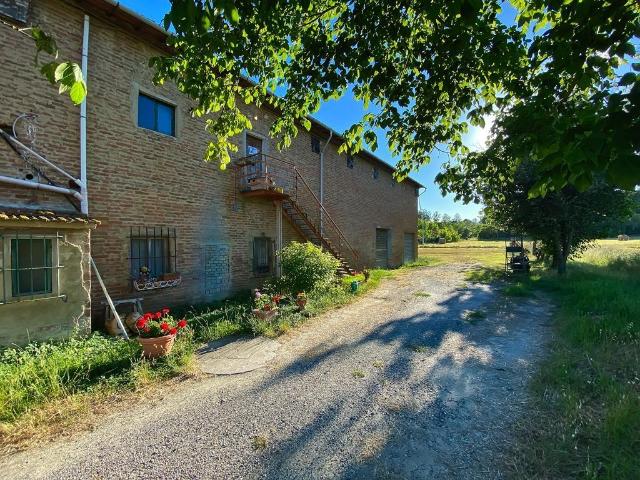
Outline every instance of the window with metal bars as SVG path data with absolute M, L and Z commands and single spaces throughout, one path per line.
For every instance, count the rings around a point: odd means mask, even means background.
M 253 270 L 255 275 L 260 276 L 269 275 L 272 271 L 272 258 L 273 256 L 272 249 L 273 241 L 268 237 L 255 237 L 253 240 Z
M 61 237 L 57 234 L 53 235 L 40 235 L 19 233 L 0 235 L 0 242 L 2 246 L 2 261 L 0 265 L 1 276 L 0 281 L 0 303 L 7 303 L 26 299 L 47 298 L 59 295 L 58 286 L 58 271 L 62 267 L 59 263 L 58 241 Z
M 130 274 L 133 279 L 161 279 L 165 275 L 177 272 L 176 257 L 176 229 L 165 227 L 131 227 L 130 232 Z
M 347 166 L 349 169 L 353 169 L 354 167 L 354 157 L 351 155 L 347 155 L 346 160 Z
M 316 137 L 311 137 L 311 149 L 313 153 L 320 153 L 321 151 L 320 139 Z

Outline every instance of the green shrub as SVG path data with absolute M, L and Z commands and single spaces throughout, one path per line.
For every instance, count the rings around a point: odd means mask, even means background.
M 339 263 L 331 254 L 310 243 L 303 243 L 293 242 L 286 246 L 278 253 L 281 259 L 282 277 L 279 283 L 285 291 L 293 295 L 299 292 L 309 292 L 315 289 L 325 287 L 336 280 L 336 273 Z

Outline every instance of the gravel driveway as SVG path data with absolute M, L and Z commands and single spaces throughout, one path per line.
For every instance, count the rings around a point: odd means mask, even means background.
M 243 478 L 298 479 L 317 478 L 365 479 L 502 478 L 503 453 L 509 442 L 510 426 L 523 413 L 527 382 L 535 362 L 541 357 L 548 334 L 549 309 L 541 299 L 507 302 L 494 286 L 464 283 L 464 264 L 406 270 L 350 305 L 317 317 L 284 338 L 277 359 L 267 368 L 236 376 L 203 378 L 189 382 L 153 401 L 153 405 L 107 416 L 95 430 L 0 461 L 0 478 L 15 479 L 220 479 Z

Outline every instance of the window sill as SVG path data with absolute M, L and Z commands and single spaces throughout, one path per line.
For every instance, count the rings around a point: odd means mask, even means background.
M 66 301 L 68 296 L 64 294 L 60 295 L 50 294 L 40 294 L 38 295 L 25 295 L 18 297 L 10 297 L 5 301 L 0 301 L 0 305 L 12 304 L 17 303 L 30 301 L 49 300 L 60 299 Z
M 157 135 L 164 138 L 173 140 L 177 140 L 177 136 L 175 135 L 167 134 L 162 132 L 137 125 L 137 128 L 142 131 Z
M 182 280 L 181 276 L 175 279 L 167 280 L 153 280 L 143 281 L 133 280 L 133 286 L 136 291 L 145 291 L 166 288 L 176 287 L 180 285 Z

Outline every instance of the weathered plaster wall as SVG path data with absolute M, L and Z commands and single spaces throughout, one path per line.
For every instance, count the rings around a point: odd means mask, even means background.
M 90 289 L 90 229 L 62 230 L 36 228 L 28 229 L 16 227 L 0 228 L 0 248 L 4 248 L 3 241 L 9 241 L 6 236 L 17 233 L 21 235 L 35 234 L 56 236 L 56 232 L 64 238 L 59 239 L 59 263 L 65 267 L 60 270 L 60 294 L 67 298 L 47 298 L 21 301 L 13 303 L 0 304 L 0 345 L 23 344 L 32 341 L 39 341 L 67 336 L 76 330 L 80 334 L 87 334 L 90 329 L 90 312 L 91 308 Z M 10 289 L 10 280 L 7 280 L 7 289 Z

